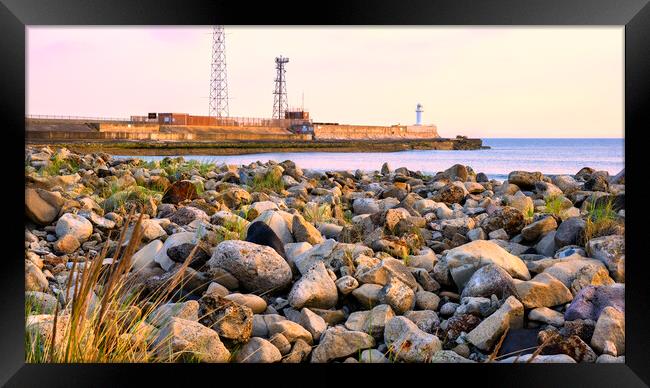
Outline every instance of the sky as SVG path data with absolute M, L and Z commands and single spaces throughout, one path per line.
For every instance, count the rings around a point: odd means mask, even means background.
M 230 116 L 268 117 L 272 115 L 276 56 L 289 57 L 286 74 L 289 105 L 299 107 L 303 104 L 315 121 L 371 125 L 414 124 L 416 103 L 423 104 L 423 124 L 436 124 L 441 136 L 500 137 L 624 137 L 624 27 L 401 27 L 395 26 L 361 27 L 318 26 L 300 27 L 259 26 L 225 26 Z M 126 117 L 154 112 L 172 112 L 208 115 L 212 26 L 69 27 L 27 26 L 26 114 Z

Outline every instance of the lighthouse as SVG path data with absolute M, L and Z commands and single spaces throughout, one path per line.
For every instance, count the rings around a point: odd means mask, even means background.
M 416 125 L 421 125 L 422 123 L 422 113 L 423 111 L 422 106 L 419 102 L 416 107 Z

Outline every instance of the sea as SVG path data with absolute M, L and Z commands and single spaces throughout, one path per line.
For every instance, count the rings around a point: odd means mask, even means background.
M 444 170 L 457 163 L 470 166 L 476 172 L 484 172 L 490 179 L 505 180 L 510 172 L 516 170 L 539 171 L 547 175 L 576 174 L 581 168 L 586 167 L 607 171 L 612 175 L 616 174 L 624 168 L 624 138 L 485 138 L 482 143 L 491 149 L 473 150 L 416 150 L 392 152 L 296 152 L 266 153 L 220 156 L 198 155 L 181 155 L 187 160 L 196 160 L 205 163 L 245 165 L 254 162 L 280 161 L 291 160 L 302 168 L 322 171 L 349 170 L 353 171 L 358 169 L 368 171 L 380 170 L 383 163 L 387 162 L 392 168 L 405 167 L 411 170 L 431 174 Z M 165 156 L 138 156 L 145 161 L 161 160 Z

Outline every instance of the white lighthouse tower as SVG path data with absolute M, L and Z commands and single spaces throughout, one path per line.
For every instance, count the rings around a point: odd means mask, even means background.
M 416 125 L 422 125 L 422 113 L 423 111 L 422 104 L 418 103 L 416 107 Z

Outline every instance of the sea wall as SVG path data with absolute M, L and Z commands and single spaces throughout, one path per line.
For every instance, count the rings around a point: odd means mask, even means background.
M 436 126 L 404 126 L 400 125 L 390 126 L 374 126 L 346 125 L 314 124 L 314 140 L 385 140 L 408 139 L 430 139 L 439 137 Z
M 63 131 L 31 131 L 26 133 L 28 140 L 75 141 L 110 140 L 173 141 L 306 141 L 311 140 L 311 135 L 305 134 L 250 133 L 239 133 L 235 132 L 225 133 L 204 133 L 200 134 L 190 133 L 137 132 L 85 132 Z

